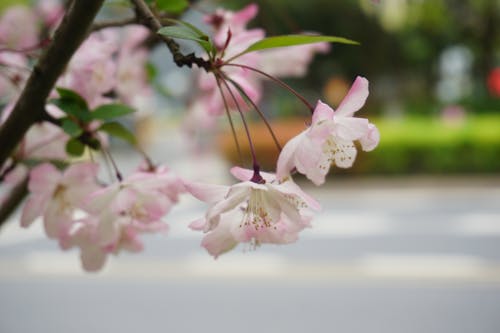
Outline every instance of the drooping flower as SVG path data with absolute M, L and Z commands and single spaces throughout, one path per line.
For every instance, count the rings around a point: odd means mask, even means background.
M 332 163 L 341 168 L 347 168 L 351 167 L 356 157 L 357 151 L 353 141 L 358 141 L 364 151 L 371 151 L 377 146 L 380 136 L 377 128 L 366 119 L 354 117 L 354 113 L 363 106 L 368 96 L 368 80 L 358 75 L 347 95 L 335 111 L 327 105 L 319 101 L 313 113 L 311 126 L 288 142 L 280 154 L 277 165 L 277 179 L 284 179 L 294 169 L 305 175 L 318 186 L 323 183 Z
M 207 233 L 202 242 L 202 246 L 206 248 L 209 253 L 215 257 L 230 250 L 239 243 L 248 243 L 253 248 L 263 243 L 283 244 L 292 242 L 296 240 L 300 231 L 309 226 L 312 210 L 319 210 L 320 206 L 314 199 L 302 191 L 290 178 L 280 184 L 272 174 L 262 173 L 261 182 L 256 183 L 253 171 L 235 167 L 230 170 L 241 182 L 231 186 L 212 185 L 189 183 L 185 184 L 187 191 L 200 200 L 211 204 L 204 218 L 191 224 L 191 228 L 195 230 L 202 230 Z
M 23 210 L 21 218 L 21 226 L 28 227 L 39 216 L 43 216 L 44 227 L 46 233 L 49 238 L 58 238 L 62 243 L 68 235 L 69 231 L 74 220 L 76 211 L 81 208 L 85 197 L 99 188 L 96 179 L 98 167 L 97 164 L 85 162 L 71 165 L 63 172 L 60 171 L 51 164 L 47 163 L 42 164 L 32 169 L 30 173 L 28 188 L 31 194 Z

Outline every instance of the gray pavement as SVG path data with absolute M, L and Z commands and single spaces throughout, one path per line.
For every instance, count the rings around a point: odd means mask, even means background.
M 322 202 L 324 209 L 316 218 L 313 228 L 304 232 L 299 242 L 286 246 L 263 246 L 255 251 L 246 252 L 241 248 L 214 261 L 199 246 L 201 235 L 186 230 L 187 223 L 203 214 L 204 205 L 186 197 L 168 218 L 172 230 L 167 237 L 146 237 L 146 251 L 140 254 L 124 254 L 112 258 L 102 273 L 89 275 L 81 272 L 76 251 L 60 252 L 55 245 L 44 238 L 40 223 L 27 230 L 21 230 L 11 222 L 0 235 L 0 332 L 154 332 L 159 331 L 182 332 L 256 332 L 359 332 L 500 333 L 500 179 L 494 178 L 452 179 L 413 178 L 386 180 L 362 179 L 357 181 L 333 180 L 327 187 L 307 189 Z

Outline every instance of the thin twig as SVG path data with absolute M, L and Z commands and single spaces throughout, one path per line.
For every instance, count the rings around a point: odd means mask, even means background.
M 197 57 L 192 53 L 187 55 L 181 54 L 180 47 L 173 39 L 163 35 L 158 35 L 166 45 L 173 57 L 175 64 L 180 67 L 186 66 L 191 67 L 195 64 L 199 67 L 204 69 L 208 72 L 212 67 L 211 62 L 201 58 Z M 140 23 L 141 23 L 147 27 L 156 34 L 163 26 L 159 19 L 155 15 L 143 0 L 131 0 L 135 7 L 136 13 Z
M 128 25 L 135 24 L 139 23 L 136 17 L 131 17 L 129 18 L 119 19 L 103 21 L 94 23 L 91 28 L 92 32 L 107 28 L 114 27 L 122 27 Z

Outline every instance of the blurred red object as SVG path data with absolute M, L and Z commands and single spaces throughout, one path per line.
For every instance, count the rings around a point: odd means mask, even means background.
M 500 67 L 496 67 L 498 68 L 495 68 L 489 73 L 487 81 L 487 85 L 490 92 L 494 97 L 496 97 L 500 98 Z

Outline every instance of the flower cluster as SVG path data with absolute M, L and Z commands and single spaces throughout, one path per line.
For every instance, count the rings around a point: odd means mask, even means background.
M 230 119 L 229 110 L 236 110 L 240 112 L 246 130 L 254 166 L 253 171 L 232 168 L 232 174 L 242 182 L 229 187 L 191 183 L 186 184 L 187 191 L 197 198 L 211 205 L 204 218 L 192 223 L 190 228 L 207 232 L 201 244 L 215 257 L 232 249 L 238 243 L 248 243 L 252 249 L 263 243 L 283 244 L 295 241 L 300 231 L 309 225 L 313 211 L 320 209 L 319 204 L 296 185 L 291 177 L 297 172 L 303 174 L 316 185 L 322 185 L 332 164 L 344 169 L 351 167 L 357 155 L 356 142 L 366 151 L 372 150 L 378 145 L 379 135 L 377 128 L 366 119 L 353 116 L 364 105 L 368 95 L 368 79 L 357 77 L 347 95 L 335 111 L 319 100 L 315 109 L 301 96 L 292 90 L 311 110 L 312 118 L 308 127 L 284 146 L 279 156 L 275 174 L 259 172 L 258 153 L 254 150 L 242 111 L 254 109 L 262 116 L 257 106 L 261 98 L 261 80 L 268 78 L 288 88 L 278 77 L 300 76 L 305 73 L 314 53 L 328 51 L 330 45 L 323 43 L 310 44 L 246 53 L 242 52 L 265 35 L 262 29 L 247 29 L 246 25 L 257 13 L 257 6 L 252 4 L 237 13 L 220 9 L 204 20 L 213 27 L 213 38 L 219 57 L 215 59 L 216 68 L 212 75 L 200 74 L 199 83 L 202 93 L 195 105 L 198 110 L 203 110 L 210 116 L 226 113 Z
M 184 188 L 180 179 L 167 169 L 163 167 L 145 171 L 139 170 L 120 182 L 105 186 L 98 183 L 98 164 L 85 162 L 71 165 L 63 173 L 50 164 L 42 164 L 31 170 L 28 188 L 32 194 L 23 209 L 21 225 L 27 228 L 38 216 L 42 217 L 46 234 L 50 238 L 58 240 L 61 248 L 66 249 L 76 246 L 80 248 L 83 267 L 90 271 L 99 270 L 104 265 L 107 255 L 111 253 L 116 254 L 122 250 L 136 252 L 142 250 L 142 243 L 139 237 L 141 233 L 165 231 L 169 228 L 162 220 L 177 201 Z
M 78 94 L 90 108 L 94 109 L 104 104 L 120 102 L 133 107 L 143 107 L 146 101 L 152 98 L 152 89 L 147 80 L 146 67 L 149 52 L 142 44 L 150 33 L 144 26 L 133 25 L 122 29 L 110 28 L 92 33 L 80 47 L 56 84 L 57 88 L 69 89 Z M 41 51 L 50 40 L 64 13 L 64 9 L 61 2 L 56 0 L 41 0 L 32 8 L 20 5 L 9 7 L 0 18 L 0 109 L 0 126 L 4 123 L 10 115 L 30 74 L 32 65 L 38 58 Z M 17 174 L 26 173 L 25 161 L 63 161 L 68 159 L 67 144 L 71 138 L 68 134 L 70 130 L 61 125 L 61 120 L 67 115 L 49 99 L 45 106 L 46 118 L 34 124 L 29 130 L 8 162 L 0 170 L 0 180 L 7 171 L 15 169 Z M 98 133 L 99 121 L 87 124 L 79 123 L 79 127 L 102 144 L 106 143 L 105 133 Z M 13 187 L 23 178 L 7 177 Z M 51 94 L 51 98 L 58 98 L 58 93 L 55 88 Z
M 358 75 L 346 97 L 335 110 L 319 100 L 315 108 L 280 78 L 304 76 L 315 53 L 329 52 L 329 42 L 341 40 L 337 37 L 323 38 L 309 33 L 298 37 L 290 35 L 275 46 L 250 49 L 265 38 L 265 30 L 257 28 L 250 29 L 246 26 L 258 13 L 257 5 L 252 4 L 237 12 L 219 9 L 204 19 L 212 30 L 212 36 L 197 35 L 204 33 L 184 22 L 184 30 L 166 30 L 174 33 L 167 38 L 187 37 L 205 45 L 205 59 L 190 55 L 186 59 L 196 59 L 205 72 L 197 73 L 198 92 L 191 102 L 191 113 L 195 113 L 197 128 L 213 123 L 215 117 L 226 114 L 235 132 L 231 116 L 235 113 L 239 115 L 248 139 L 252 156 L 252 170 L 234 166 L 230 173 L 240 181 L 232 186 L 203 184 L 180 178 L 164 166 L 155 166 L 132 135 L 116 118 L 142 108 L 151 98 L 153 93 L 145 67 L 150 53 L 145 43 L 151 31 L 139 25 L 101 29 L 90 34 L 70 61 L 46 104 L 41 106 L 45 112 L 37 124 L 31 127 L 6 165 L 0 167 L 0 183 L 13 187 L 29 178 L 28 187 L 30 194 L 22 210 L 21 225 L 26 228 L 38 219 L 42 220 L 47 237 L 58 241 L 62 249 L 79 248 L 83 266 L 87 271 L 96 271 L 103 267 L 109 254 L 118 254 L 123 250 L 133 252 L 142 251 L 141 234 L 168 231 L 164 218 L 178 201 L 181 194 L 187 192 L 210 205 L 204 217 L 190 224 L 190 229 L 205 232 L 201 245 L 215 258 L 244 242 L 251 250 L 262 244 L 287 244 L 297 240 L 301 231 L 311 226 L 312 215 L 321 209 L 320 204 L 296 184 L 293 178 L 297 172 L 303 174 L 316 185 L 322 185 L 332 164 L 343 169 L 352 166 L 357 154 L 357 144 L 365 151 L 373 150 L 380 140 L 377 128 L 366 119 L 353 116 L 363 106 L 368 96 L 368 80 Z M 65 12 L 57 0 L 41 1 L 35 9 L 14 6 L 0 18 L 0 98 L 4 107 L 0 120 L 0 126 L 9 117 L 40 51 Z M 259 108 L 265 79 L 286 88 L 304 103 L 313 116 L 303 131 L 281 147 L 269 123 Z M 280 152 L 275 172 L 269 173 L 260 171 L 258 151 L 254 148 L 245 117 L 253 109 L 268 126 Z M 124 178 L 108 149 L 105 133 L 127 140 L 144 156 L 145 164 Z M 102 180 L 93 151 L 101 152 L 103 157 L 111 166 L 117 178 L 107 182 Z M 85 151 L 89 151 L 90 161 L 86 158 Z M 145 8 L 136 6 L 137 13 Z

